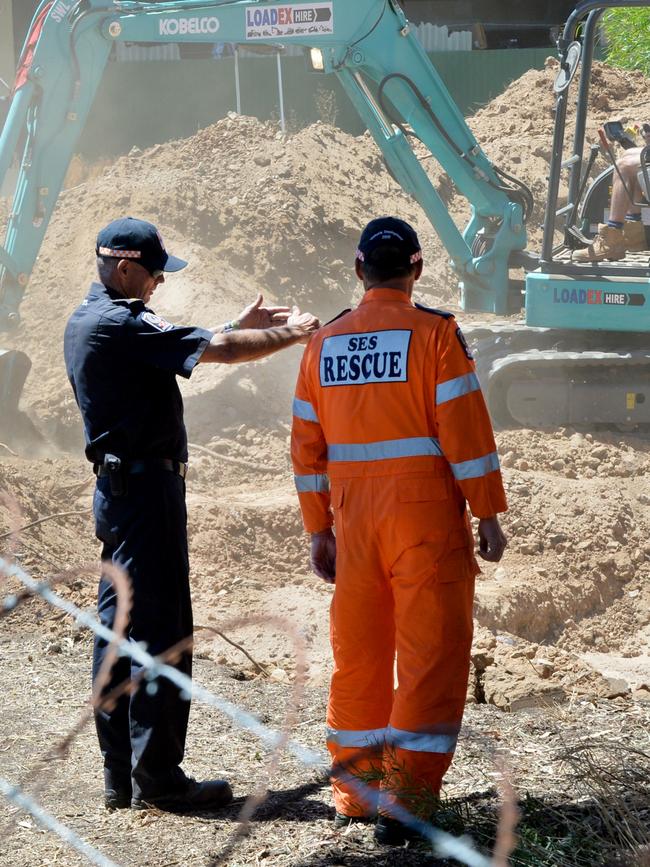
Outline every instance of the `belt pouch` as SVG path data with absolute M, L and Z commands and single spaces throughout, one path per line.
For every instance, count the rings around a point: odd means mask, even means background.
M 104 456 L 103 468 L 109 479 L 111 493 L 113 497 L 122 497 L 126 496 L 128 488 L 127 483 L 127 472 L 121 459 L 115 455 L 107 454 Z

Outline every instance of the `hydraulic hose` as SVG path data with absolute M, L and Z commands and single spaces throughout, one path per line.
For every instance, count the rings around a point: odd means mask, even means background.
M 391 73 L 380 82 L 378 90 L 378 99 L 382 109 L 395 125 L 406 135 L 412 135 L 421 140 L 417 134 L 406 129 L 403 121 L 395 117 L 394 112 L 386 105 L 385 88 L 389 81 L 396 79 L 404 81 L 411 89 L 422 107 L 429 116 L 441 136 L 453 151 L 475 171 L 481 171 L 468 154 L 459 146 L 448 132 L 416 84 L 407 76 L 402 73 Z M 498 184 L 485 176 L 485 181 L 493 188 L 505 193 L 511 201 L 517 202 L 522 208 L 524 224 L 526 222 L 534 206 L 534 199 L 532 193 L 525 183 L 495 166 L 494 172 L 500 177 L 515 185 L 515 187 Z

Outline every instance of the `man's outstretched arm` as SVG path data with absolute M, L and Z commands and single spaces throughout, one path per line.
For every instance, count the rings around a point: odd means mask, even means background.
M 285 325 L 260 329 L 245 329 L 215 334 L 200 358 L 200 363 L 217 363 L 232 364 L 261 359 L 297 343 L 306 343 L 319 326 L 319 320 L 311 314 L 300 312 L 295 308 Z
M 275 306 L 267 307 L 263 306 L 263 297 L 260 292 L 255 301 L 246 306 L 236 319 L 209 329 L 215 334 L 236 330 L 263 329 L 286 325 L 288 320 L 295 312 L 297 308 L 292 308 L 284 306 Z

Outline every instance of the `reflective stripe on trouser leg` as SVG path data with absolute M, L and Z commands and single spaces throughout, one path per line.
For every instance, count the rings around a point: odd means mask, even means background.
M 388 576 L 385 571 L 368 515 L 372 512 L 370 505 L 372 486 L 367 480 L 355 480 L 355 484 L 345 485 L 342 508 L 333 510 L 337 536 L 337 572 L 335 590 L 331 608 L 331 639 L 334 663 L 327 717 L 329 750 L 332 757 L 332 786 L 336 811 L 351 816 L 371 815 L 376 811 L 376 799 L 371 804 L 355 782 L 360 779 L 378 793 L 382 767 L 384 738 L 392 707 L 394 646 L 393 605 Z M 364 532 L 359 532 L 355 516 L 364 513 L 366 517 Z M 347 534 L 349 515 L 351 536 Z
M 442 781 L 452 761 L 457 741 L 457 734 L 421 732 L 400 730 L 388 726 L 383 759 L 381 790 L 377 807 L 381 812 L 391 814 L 391 804 L 398 802 L 411 813 L 428 821 L 435 808 Z
M 336 732 L 328 745 L 334 761 L 332 780 L 336 810 L 349 815 L 361 815 L 368 809 L 359 803 L 359 792 L 342 768 L 364 780 L 382 778 L 382 798 L 388 806 L 395 797 L 415 811 L 431 809 L 451 759 L 466 697 L 472 629 L 473 576 L 476 570 L 470 548 L 471 540 L 457 502 L 444 496 L 446 490 L 433 473 L 429 478 L 418 476 L 414 497 L 413 478 L 391 477 L 346 479 L 335 517 L 337 536 L 337 581 L 332 606 L 332 641 L 335 663 L 328 713 L 328 726 Z M 385 726 L 396 742 L 384 747 L 382 769 L 377 769 L 377 751 L 369 747 L 346 746 Z M 399 688 L 393 693 L 393 663 L 397 646 Z
M 458 529 L 439 541 L 425 541 L 404 551 L 394 564 L 392 582 L 395 604 L 396 640 L 398 667 L 398 684 L 387 734 L 380 809 L 390 812 L 390 804 L 395 800 L 424 817 L 433 809 L 445 774 L 453 757 L 466 699 L 473 623 L 472 616 L 475 565 L 464 532 Z

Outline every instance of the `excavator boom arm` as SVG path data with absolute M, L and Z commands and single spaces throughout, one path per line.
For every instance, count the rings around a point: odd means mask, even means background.
M 374 137 L 394 178 L 421 204 L 452 258 L 463 288 L 465 306 L 497 312 L 507 311 L 508 262 L 513 251 L 525 249 L 526 238 L 522 200 L 506 186 L 479 146 L 395 0 L 318 0 L 314 2 L 257 2 L 250 0 L 211 2 L 108 2 L 104 0 L 44 0 L 38 9 L 24 49 L 11 105 L 0 139 L 0 185 L 18 153 L 19 172 L 4 244 L 0 248 L 0 330 L 18 321 L 18 309 L 76 145 L 92 105 L 114 42 L 131 41 L 159 43 L 220 41 L 240 44 L 301 45 L 311 57 L 315 51 L 323 71 L 337 76 Z M 411 135 L 420 139 L 471 203 L 472 219 L 461 235 L 410 144 Z M 489 239 L 475 255 L 478 238 Z

